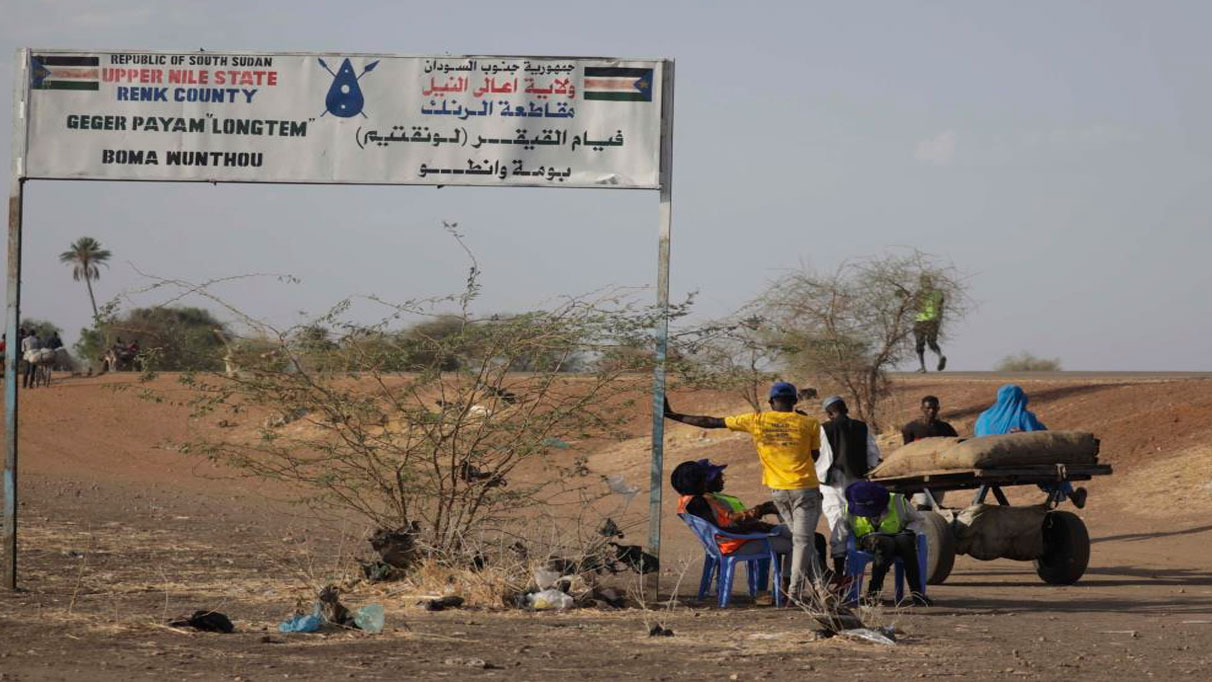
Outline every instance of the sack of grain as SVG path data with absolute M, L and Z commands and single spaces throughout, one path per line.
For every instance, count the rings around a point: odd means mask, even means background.
M 1038 559 L 1043 553 L 1042 527 L 1044 518 L 1049 510 L 1046 504 L 1023 507 L 977 504 L 956 513 L 952 527 L 956 541 L 956 553 L 969 555 L 978 560 L 988 560 L 1003 558 L 1023 561 Z
M 1076 431 L 1034 431 L 988 436 L 970 439 L 951 447 L 937 457 L 937 462 L 942 469 L 1012 468 L 1018 466 L 1053 464 L 1088 465 L 1097 463 L 1099 443 L 1092 433 Z
M 896 450 L 889 455 L 868 475 L 872 478 L 876 478 L 909 475 L 930 471 L 936 471 L 945 467 L 939 466 L 939 458 L 945 452 L 961 443 L 964 439 L 952 437 L 936 437 L 917 440 Z
M 968 439 L 940 437 L 917 440 L 892 452 L 869 476 L 876 478 L 913 475 L 932 471 L 951 470 L 1011 468 L 1019 466 L 1062 464 L 1073 466 L 1096 464 L 1100 443 L 1091 433 L 1076 431 L 1038 431 L 1007 434 Z

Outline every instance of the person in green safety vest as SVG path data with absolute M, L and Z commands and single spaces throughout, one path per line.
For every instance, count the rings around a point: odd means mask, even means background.
M 914 605 L 933 605 L 924 593 L 922 578 L 917 555 L 917 538 L 913 527 L 920 523 L 922 516 L 899 494 L 890 494 L 882 485 L 869 481 L 857 481 L 846 489 L 846 528 L 855 538 L 856 548 L 873 554 L 872 569 L 865 599 L 870 603 L 878 603 L 885 576 L 896 558 L 901 558 L 911 591 L 910 602 Z
M 938 356 L 937 371 L 944 371 L 947 360 L 940 347 L 938 342 L 943 312 L 944 300 L 943 293 L 934 287 L 933 280 L 928 274 L 923 274 L 919 280 L 920 286 L 917 296 L 917 312 L 913 329 L 915 340 L 915 350 L 920 363 L 918 372 L 923 373 L 927 371 L 924 359 L 926 345 Z

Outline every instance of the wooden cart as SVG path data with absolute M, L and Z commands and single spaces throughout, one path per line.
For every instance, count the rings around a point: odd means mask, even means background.
M 989 469 L 943 470 L 871 479 L 892 491 L 904 494 L 922 494 L 927 502 L 924 512 L 924 531 L 928 538 L 927 583 L 942 584 L 951 572 L 956 554 L 956 540 L 951 522 L 939 511 L 943 509 L 933 493 L 962 490 L 975 490 L 972 504 L 983 504 L 990 492 L 999 504 L 1010 506 L 1002 489 L 1009 486 L 1026 485 L 1034 486 L 1088 480 L 1095 476 L 1112 474 L 1112 466 L 1099 464 L 1075 466 L 1058 464 Z M 1090 549 L 1089 535 L 1083 521 L 1074 513 L 1055 509 L 1060 502 L 1059 491 L 1052 489 L 1046 501 L 1049 509 L 1041 526 L 1043 554 L 1033 560 L 1037 571 L 1043 581 L 1050 584 L 1073 584 L 1081 578 L 1088 564 Z

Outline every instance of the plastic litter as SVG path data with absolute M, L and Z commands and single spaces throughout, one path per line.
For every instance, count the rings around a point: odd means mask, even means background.
M 300 614 L 284 622 L 279 625 L 279 631 L 284 633 L 301 632 L 306 633 L 319 631 L 324 622 L 323 616 L 321 614 L 321 605 L 316 603 L 311 614 Z
M 897 644 L 892 637 L 892 628 L 886 628 L 875 629 L 867 628 L 854 628 L 841 631 L 839 635 L 855 639 L 859 639 L 877 644 L 888 646 Z
M 355 612 L 353 620 L 355 625 L 360 629 L 369 634 L 378 634 L 382 632 L 385 622 L 385 614 L 384 607 L 379 604 L 370 604 L 360 608 Z
M 569 595 L 556 589 L 547 589 L 542 591 L 528 595 L 527 596 L 528 605 L 535 610 L 565 610 L 571 608 L 574 604 L 574 599 Z
M 639 487 L 629 486 L 622 474 L 613 474 L 604 477 L 610 492 L 620 495 L 624 497 L 629 504 L 640 491 Z
M 536 585 L 540 591 L 553 589 L 557 582 L 562 576 L 561 572 L 543 569 L 537 569 L 534 573 L 534 577 Z
M 559 449 L 569 449 L 570 444 L 558 438 L 552 437 L 548 437 L 543 440 L 542 443 L 547 446 Z

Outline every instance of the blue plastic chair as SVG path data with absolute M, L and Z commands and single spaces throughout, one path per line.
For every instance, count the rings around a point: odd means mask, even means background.
M 736 534 L 723 530 L 692 514 L 682 512 L 679 517 L 688 525 L 705 548 L 704 564 L 698 595 L 699 600 L 705 597 L 713 576 L 718 572 L 717 590 L 719 608 L 726 608 L 730 599 L 736 563 L 746 563 L 750 597 L 756 596 L 758 589 L 765 587 L 768 573 L 773 566 L 773 581 L 772 592 L 775 605 L 782 606 L 781 581 L 781 572 L 778 555 L 774 551 L 769 541 L 771 533 Z M 764 542 L 767 553 L 739 555 L 722 553 L 716 540 L 717 536 L 730 539 L 759 540 Z
M 867 564 L 873 561 L 874 557 L 871 553 L 857 549 L 854 535 L 850 534 L 847 539 L 846 573 L 851 579 L 851 583 L 848 601 L 853 603 L 858 601 Z M 917 555 L 919 567 L 919 574 L 922 580 L 922 594 L 925 595 L 928 542 L 925 534 L 917 533 Z M 902 558 L 894 558 L 895 585 L 895 594 L 896 602 L 901 602 L 904 597 L 905 572 Z

